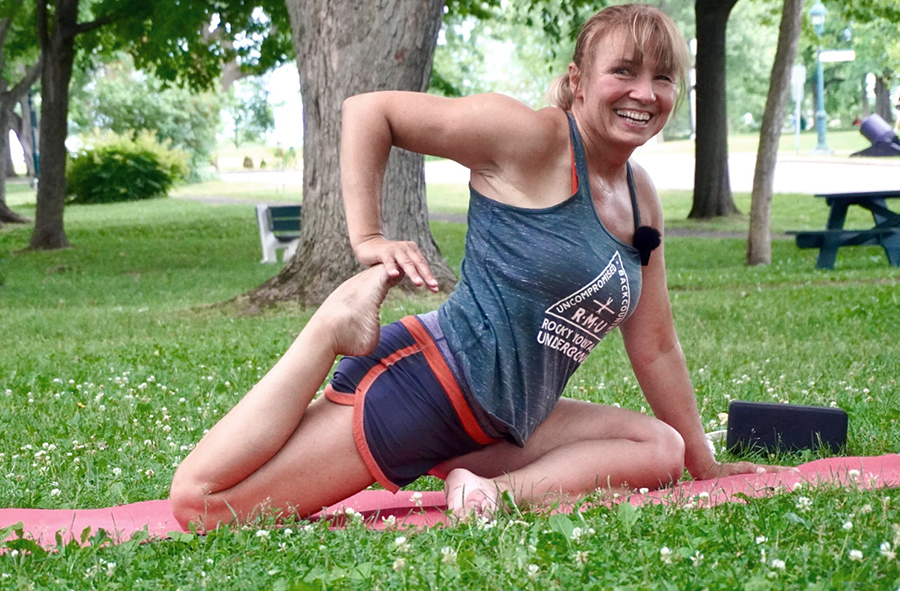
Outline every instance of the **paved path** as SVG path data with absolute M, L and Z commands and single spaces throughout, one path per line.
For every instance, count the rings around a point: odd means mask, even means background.
M 785 155 L 776 165 L 774 189 L 776 193 L 818 193 L 897 189 L 900 185 L 900 157 L 862 159 L 839 156 L 813 158 L 806 156 Z M 647 169 L 659 190 L 675 189 L 688 190 L 693 189 L 694 158 L 692 154 L 669 153 L 665 147 L 647 146 L 636 153 L 635 160 Z M 302 172 L 295 170 L 222 173 L 221 178 L 227 181 L 249 181 L 280 186 L 302 186 Z M 729 172 L 732 191 L 751 192 L 755 163 L 755 153 L 734 153 L 729 156 Z M 430 183 L 464 184 L 468 183 L 468 170 L 453 161 L 432 161 L 425 164 L 426 181 Z
M 836 192 L 887 190 L 900 188 L 900 158 L 852 158 L 845 156 L 813 157 L 802 155 L 783 155 L 776 166 L 774 189 L 775 193 L 791 193 L 810 194 Z M 659 190 L 689 190 L 693 189 L 694 154 L 672 153 L 665 144 L 642 147 L 634 157 L 648 172 Z M 226 181 L 259 183 L 282 187 L 302 187 L 302 170 L 283 171 L 256 171 L 223 173 L 219 176 Z M 732 191 L 751 192 L 755 165 L 755 153 L 734 153 L 729 155 L 729 172 Z M 428 161 L 425 166 L 426 182 L 440 184 L 468 184 L 468 169 L 452 161 Z M 745 237 L 744 233 L 722 232 L 707 232 L 669 228 L 666 233 L 671 236 L 682 235 L 720 237 Z M 465 223 L 465 214 L 434 213 L 430 216 L 433 220 Z M 211 197 L 196 197 L 202 201 L 237 203 L 237 200 Z

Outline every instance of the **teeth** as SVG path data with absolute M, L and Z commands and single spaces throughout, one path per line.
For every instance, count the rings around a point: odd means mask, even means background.
M 644 113 L 632 111 L 621 110 L 616 112 L 616 114 L 621 117 L 637 122 L 645 122 L 649 121 L 651 117 L 648 113 Z

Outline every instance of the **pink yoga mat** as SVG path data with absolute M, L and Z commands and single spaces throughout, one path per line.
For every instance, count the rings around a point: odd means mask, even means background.
M 762 497 L 793 490 L 797 486 L 813 486 L 828 484 L 873 489 L 900 486 L 900 455 L 890 454 L 876 457 L 849 457 L 818 460 L 802 465 L 796 471 L 735 476 L 703 481 L 685 481 L 666 489 L 630 495 L 626 500 L 635 505 L 666 503 L 691 504 L 696 507 L 707 507 L 733 501 L 744 502 L 743 497 Z M 57 532 L 64 543 L 82 539 L 82 533 L 89 528 L 88 538 L 100 529 L 104 529 L 114 542 L 128 540 L 137 532 L 145 531 L 153 538 L 167 537 L 169 533 L 183 531 L 173 517 L 167 500 L 157 500 L 99 509 L 0 509 L 0 529 L 20 522 L 25 536 L 48 548 L 55 547 Z M 433 491 L 417 493 L 405 490 L 395 494 L 382 490 L 365 490 L 320 512 L 315 518 L 329 518 L 335 527 L 340 527 L 346 520 L 348 509 L 361 514 L 371 528 L 381 529 L 393 520 L 399 528 L 430 526 L 447 521 L 444 493 Z

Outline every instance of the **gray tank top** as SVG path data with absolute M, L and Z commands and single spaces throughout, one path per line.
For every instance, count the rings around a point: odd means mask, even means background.
M 487 433 L 522 445 L 555 406 L 573 372 L 580 366 L 597 342 L 634 312 L 641 290 L 641 261 L 638 249 L 615 238 L 602 224 L 593 206 L 582 142 L 570 113 L 570 128 L 578 189 L 572 197 L 555 206 L 541 209 L 518 208 L 494 201 L 471 189 L 466 245 L 460 280 L 452 296 L 438 309 L 438 321 L 463 389 Z M 640 221 L 630 167 L 628 173 L 636 226 Z

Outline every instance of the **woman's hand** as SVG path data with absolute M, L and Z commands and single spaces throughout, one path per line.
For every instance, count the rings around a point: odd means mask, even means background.
M 424 286 L 433 292 L 437 292 L 439 288 L 437 280 L 433 276 L 427 261 L 416 243 L 411 241 L 398 241 L 388 240 L 381 236 L 374 236 L 361 242 L 354 247 L 354 251 L 359 261 L 366 266 L 373 266 L 379 264 L 383 264 L 390 278 L 399 278 L 405 275 L 416 286 Z
M 745 461 L 726 463 L 714 462 L 704 470 L 690 474 L 697 480 L 713 480 L 718 478 L 741 474 L 755 474 L 759 475 L 771 472 L 779 472 L 796 470 L 796 468 L 782 466 L 761 464 Z

